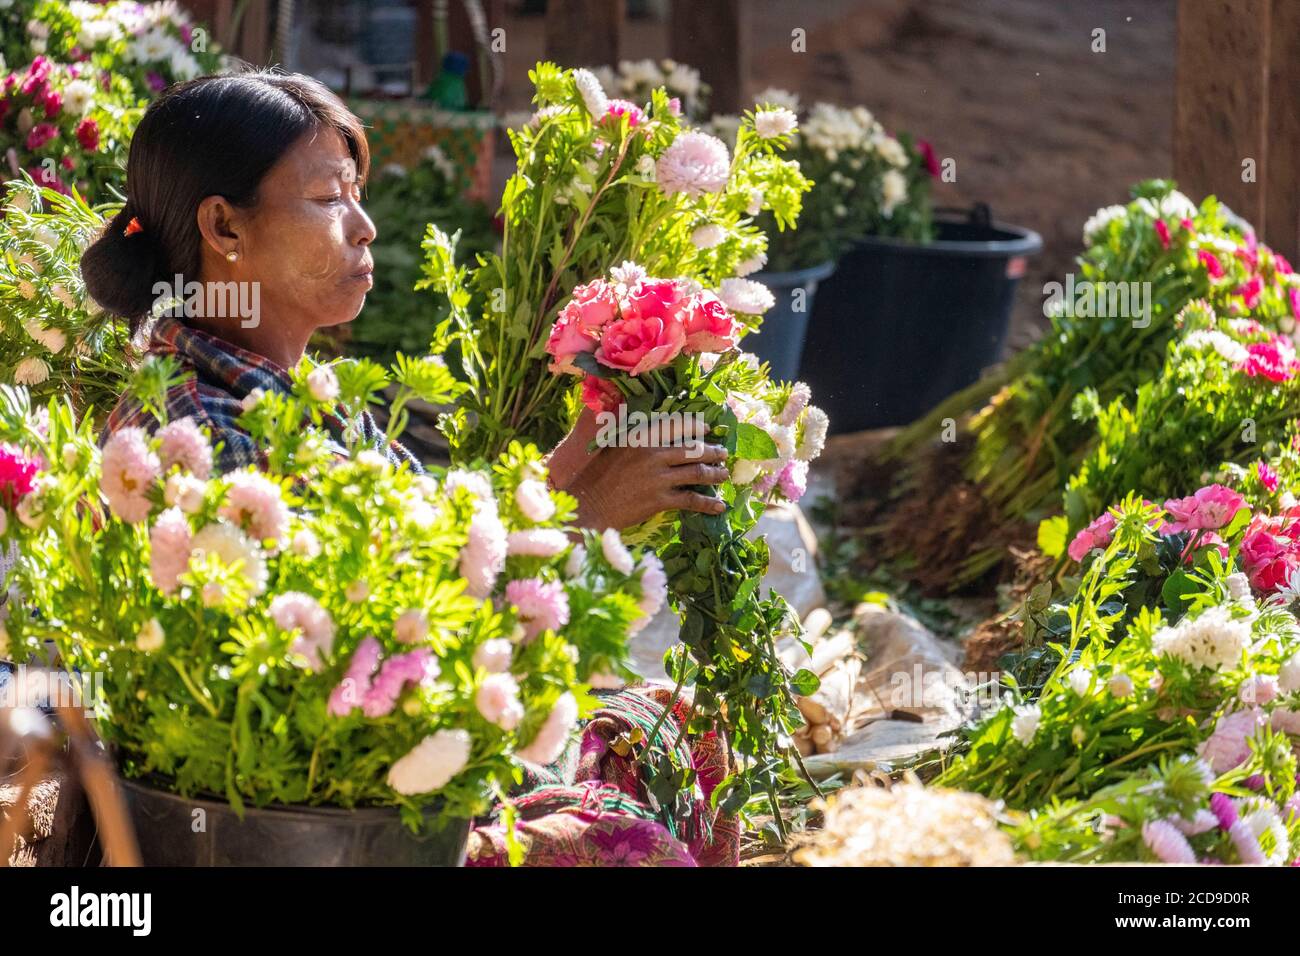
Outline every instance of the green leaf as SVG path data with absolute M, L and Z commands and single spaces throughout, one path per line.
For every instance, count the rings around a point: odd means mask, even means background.
M 799 696 L 809 696 L 817 691 L 820 686 L 820 680 L 817 675 L 806 669 L 802 668 L 793 675 L 790 682 L 792 690 Z
M 750 460 L 766 460 L 776 458 L 778 454 L 776 445 L 772 438 L 764 430 L 753 424 L 743 422 L 736 425 L 736 443 L 734 454 L 737 459 Z
M 1066 551 L 1069 528 L 1069 520 L 1063 515 L 1058 515 L 1044 520 L 1039 524 L 1037 532 L 1037 543 L 1040 550 L 1049 557 L 1058 558 Z

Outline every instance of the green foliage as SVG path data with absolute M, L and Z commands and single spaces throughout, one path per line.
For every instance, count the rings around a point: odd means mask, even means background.
M 429 345 L 430 305 L 426 298 L 412 294 L 421 276 L 422 244 L 429 222 L 461 236 L 457 249 L 458 263 L 472 263 L 478 256 L 494 250 L 497 244 L 489 212 L 483 204 L 463 199 L 463 185 L 441 153 L 431 153 L 408 172 L 399 167 L 379 169 L 366 188 L 366 211 L 376 224 L 380 238 L 372 247 L 375 283 L 358 318 L 348 327 L 347 350 L 352 354 L 389 362 L 399 352 L 422 354 Z M 434 312 L 435 323 L 448 315 L 449 309 L 444 305 Z

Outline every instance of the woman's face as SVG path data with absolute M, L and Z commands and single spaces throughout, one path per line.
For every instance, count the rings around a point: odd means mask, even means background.
M 240 260 L 235 269 L 239 278 L 260 283 L 261 309 L 281 322 L 300 315 L 305 325 L 316 328 L 338 325 L 356 318 L 373 283 L 373 261 L 368 247 L 377 234 L 373 223 L 361 208 L 357 170 L 343 137 L 336 130 L 325 128 L 304 136 L 275 164 L 259 186 L 258 202 L 240 228 Z

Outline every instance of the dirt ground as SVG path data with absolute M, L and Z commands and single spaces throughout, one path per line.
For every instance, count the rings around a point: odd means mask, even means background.
M 1097 207 L 1123 201 L 1131 184 L 1142 178 L 1171 175 L 1175 0 L 752 0 L 750 94 L 774 85 L 798 92 L 806 104 L 819 100 L 866 105 L 891 129 L 906 129 L 932 142 L 938 155 L 956 160 L 956 181 L 936 190 L 939 205 L 966 206 L 975 201 L 987 202 L 999 219 L 1031 228 L 1043 235 L 1045 248 L 1023 280 L 1009 340 L 1013 348 L 1029 343 L 1044 327 L 1042 284 L 1067 272 L 1079 250 L 1082 223 Z M 512 16 L 507 20 L 506 89 L 500 108 L 509 111 L 528 107 L 527 69 L 544 53 L 543 23 L 539 17 Z M 662 57 L 668 53 L 667 26 L 651 17 L 628 19 L 621 52 L 624 58 Z M 806 30 L 807 52 L 791 52 L 790 35 L 795 27 Z M 1106 52 L 1092 52 L 1095 28 L 1105 30 Z M 497 170 L 503 180 L 509 163 L 504 157 Z

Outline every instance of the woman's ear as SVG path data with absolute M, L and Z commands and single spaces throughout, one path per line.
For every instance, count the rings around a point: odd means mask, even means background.
M 242 224 L 242 217 L 237 209 L 222 196 L 214 195 L 204 198 L 199 204 L 196 215 L 198 227 L 205 243 L 218 255 L 226 259 L 231 252 L 239 253 Z

